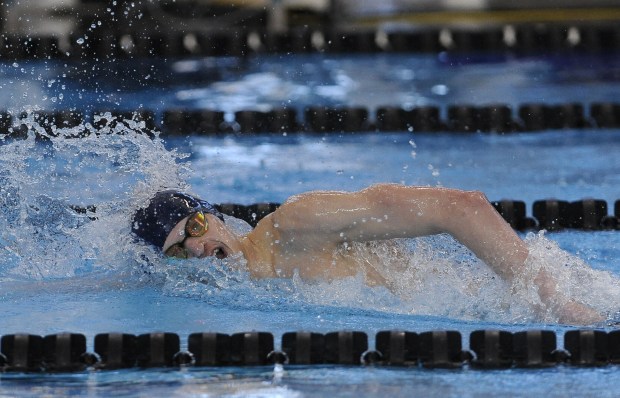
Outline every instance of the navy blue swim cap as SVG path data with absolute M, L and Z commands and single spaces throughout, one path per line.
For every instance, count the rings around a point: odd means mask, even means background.
M 212 205 L 206 201 L 184 193 L 172 190 L 157 193 L 150 201 L 149 205 L 145 208 L 138 209 L 134 216 L 132 226 L 132 232 L 145 241 L 159 248 L 162 248 L 168 235 L 178 222 L 184 218 L 198 211 L 214 215 L 224 221 L 223 215 Z

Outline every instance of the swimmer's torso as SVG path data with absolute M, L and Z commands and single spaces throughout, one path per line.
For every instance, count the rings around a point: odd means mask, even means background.
M 367 240 L 365 227 L 361 228 L 352 220 L 365 219 L 365 208 L 352 209 L 344 214 L 314 214 L 324 210 L 324 205 L 316 205 L 317 200 L 305 201 L 298 199 L 263 218 L 245 238 L 249 244 L 244 252 L 250 271 L 254 277 L 292 277 L 296 275 L 306 280 L 332 280 L 363 275 L 368 285 L 382 285 L 390 288 L 398 274 L 398 264 L 393 263 L 407 264 L 401 260 L 408 255 L 398 250 L 392 250 L 400 245 L 391 244 L 392 240 L 374 240 L 370 242 L 354 242 L 355 239 Z M 369 247 L 382 247 L 377 252 Z M 346 203 L 338 203 L 340 207 L 346 208 Z M 298 205 L 303 204 L 310 209 Z
M 371 249 L 373 245 L 354 243 L 325 244 L 320 236 L 295 236 L 283 234 L 277 227 L 273 228 L 271 223 L 260 223 L 247 237 L 254 248 L 253 255 L 246 255 L 250 272 L 256 277 L 278 277 L 291 278 L 296 274 L 304 280 L 333 280 L 363 274 L 368 285 L 376 285 L 391 286 L 385 272 L 386 266 L 394 260 L 403 258 L 403 254 L 392 241 L 384 241 L 377 243 L 383 247 L 389 247 L 390 254 L 386 256 L 381 256 Z

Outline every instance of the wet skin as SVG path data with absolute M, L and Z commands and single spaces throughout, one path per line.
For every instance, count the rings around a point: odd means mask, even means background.
M 411 238 L 442 233 L 447 233 L 466 246 L 505 280 L 509 282 L 524 271 L 528 252 L 527 246 L 480 192 L 428 187 L 415 187 L 393 184 L 378 184 L 357 192 L 315 191 L 293 196 L 274 212 L 262 219 L 253 231 L 244 236 L 238 237 L 218 218 L 208 214 L 209 229 L 202 237 L 188 237 L 183 244 L 191 257 L 217 256 L 222 259 L 240 251 L 247 261 L 250 274 L 255 278 L 276 277 L 292 277 L 296 270 L 302 278 L 329 280 L 358 274 L 360 265 L 349 258 L 333 254 L 338 247 L 349 242 L 364 242 L 398 238 Z M 567 299 L 565 304 L 558 312 L 562 323 L 588 324 L 603 320 L 600 314 L 588 307 Z M 554 302 L 562 293 L 557 291 L 551 275 L 542 269 L 533 281 L 543 302 Z M 163 247 L 164 251 L 173 244 L 183 241 L 186 218 L 180 221 L 167 237 Z M 386 281 L 369 267 L 364 269 L 368 285 L 383 285 Z

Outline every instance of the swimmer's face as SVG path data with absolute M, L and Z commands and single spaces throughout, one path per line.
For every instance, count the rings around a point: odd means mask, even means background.
M 190 258 L 195 257 L 200 258 L 212 256 L 223 259 L 240 250 L 238 239 L 228 229 L 220 219 L 208 213 L 195 213 L 181 220 L 172 230 L 169 234 L 161 250 L 168 256 L 179 258 Z

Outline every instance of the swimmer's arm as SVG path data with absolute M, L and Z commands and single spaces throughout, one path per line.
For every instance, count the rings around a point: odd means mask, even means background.
M 473 191 L 464 191 L 452 189 L 427 187 L 415 187 L 393 184 L 378 184 L 357 192 L 332 192 L 318 191 L 299 195 L 286 202 L 274 215 L 274 222 L 285 235 L 289 233 L 296 238 L 299 244 L 314 245 L 338 244 L 349 241 L 361 242 L 395 238 L 410 238 L 441 233 L 448 233 L 471 250 L 505 280 L 511 280 L 522 268 L 529 252 L 525 244 L 497 212 L 483 194 Z
M 284 204 L 270 217 L 277 235 L 285 241 L 292 238 L 299 247 L 327 247 L 350 241 L 366 241 L 397 238 L 410 238 L 447 232 L 467 247 L 505 280 L 510 281 L 525 271 L 525 262 L 529 253 L 527 246 L 481 192 L 427 187 L 411 187 L 393 184 L 378 184 L 358 192 L 313 192 L 297 196 Z M 541 269 L 533 280 L 538 289 L 542 301 L 546 303 L 565 302 L 558 311 L 561 322 L 588 324 L 604 319 L 596 311 L 573 300 L 565 300 L 555 286 L 554 279 L 547 271 Z

